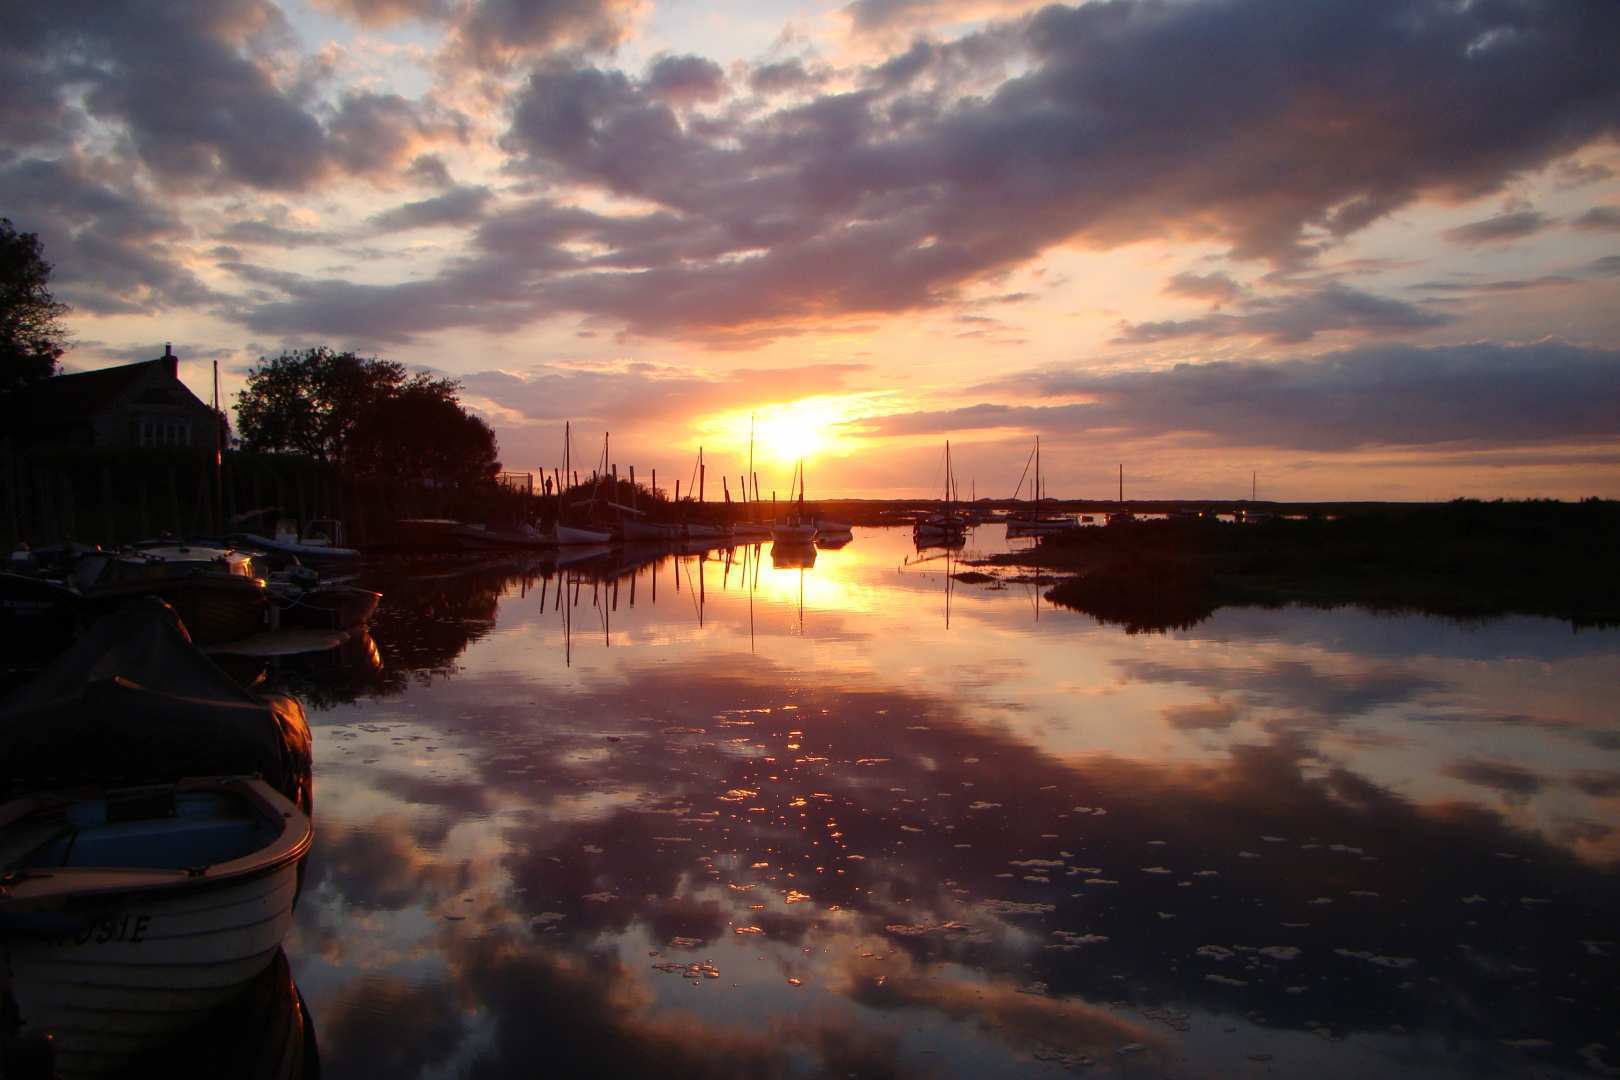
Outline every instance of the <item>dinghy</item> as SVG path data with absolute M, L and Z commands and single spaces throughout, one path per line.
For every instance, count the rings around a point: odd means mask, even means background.
M 204 1018 L 270 965 L 291 922 L 299 865 L 313 839 L 310 818 L 258 777 L 191 778 L 142 787 L 38 793 L 0 805 L 0 853 L 6 885 L 0 892 L 0 944 L 22 1033 L 50 1038 L 58 1077 L 103 1076 Z
M 203 1017 L 267 967 L 290 924 L 302 859 L 311 842 L 310 733 L 296 700 L 247 692 L 193 646 L 171 608 L 148 598 L 93 625 L 72 647 L 0 708 L 0 966 L 20 1036 L 49 1036 L 60 1077 L 105 1075 Z

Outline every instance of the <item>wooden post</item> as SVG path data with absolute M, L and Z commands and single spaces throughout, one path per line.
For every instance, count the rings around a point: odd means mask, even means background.
M 182 522 L 177 483 L 177 476 L 175 467 L 171 464 L 167 471 L 169 502 L 169 528 L 175 532 L 177 536 L 182 532 Z
M 102 530 L 103 531 L 102 542 L 109 547 L 119 541 L 119 531 L 116 519 L 116 505 L 112 496 L 111 468 L 104 464 L 100 470 Z
M 74 501 L 74 494 L 70 475 L 65 469 L 61 475 L 62 503 L 62 518 L 63 526 L 61 539 L 66 540 L 72 540 L 76 531 L 76 519 Z

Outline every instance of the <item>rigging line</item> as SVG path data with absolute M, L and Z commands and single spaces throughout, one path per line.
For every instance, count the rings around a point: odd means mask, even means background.
M 1015 501 L 1021 493 L 1024 481 L 1027 476 L 1030 466 L 1033 461 L 1035 452 L 1033 448 L 1027 458 L 1022 472 L 1013 498 Z

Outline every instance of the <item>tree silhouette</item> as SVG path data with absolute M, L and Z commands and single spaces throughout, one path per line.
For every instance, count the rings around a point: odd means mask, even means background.
M 52 267 L 43 259 L 40 242 L 35 234 L 17 232 L 9 219 L 0 218 L 0 396 L 55 375 L 67 335 L 58 320 L 70 309 L 55 300 L 47 286 Z
M 352 475 L 432 480 L 442 486 L 487 480 L 500 470 L 494 433 L 484 421 L 463 409 L 458 398 L 460 387 L 456 380 L 420 373 L 407 377 L 403 364 L 320 347 L 283 354 L 254 368 L 237 400 L 241 445 L 244 450 L 297 453 L 343 465 Z

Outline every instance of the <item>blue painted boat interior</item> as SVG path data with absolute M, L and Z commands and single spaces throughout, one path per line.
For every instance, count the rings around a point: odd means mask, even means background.
M 126 800 L 84 799 L 66 806 L 61 829 L 25 861 L 30 867 L 119 867 L 145 869 L 207 866 L 236 859 L 261 849 L 275 837 L 277 830 L 241 800 L 224 792 L 197 792 L 161 796 L 132 807 Z

